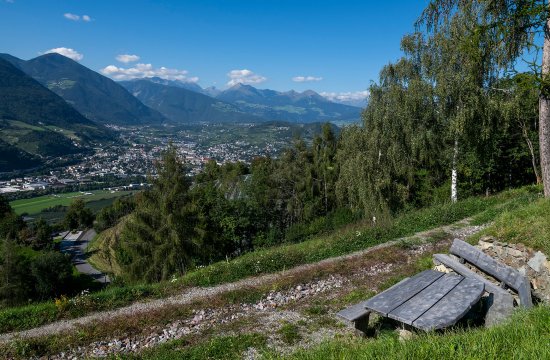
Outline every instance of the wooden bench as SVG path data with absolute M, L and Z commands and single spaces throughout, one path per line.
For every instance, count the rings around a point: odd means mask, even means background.
M 459 262 L 445 254 L 434 254 L 434 261 L 454 270 L 455 274 L 439 272 L 434 270 L 426 270 L 402 281 L 368 300 L 359 303 L 340 311 L 337 315 L 341 318 L 354 324 L 356 331 L 363 334 L 367 331 L 369 316 L 372 312 L 391 318 L 425 331 L 440 329 L 456 324 L 478 301 L 486 290 L 489 294 L 489 308 L 485 323 L 495 323 L 508 316 L 513 309 L 513 296 L 503 288 L 507 286 L 518 292 L 522 306 L 531 308 L 532 304 L 530 285 L 528 279 L 516 270 L 497 261 L 476 248 L 463 241 L 455 239 L 449 253 L 459 257 Z M 502 282 L 500 287 L 472 270 L 460 262 L 467 262 Z
M 453 274 L 447 274 L 431 270 L 427 270 L 406 279 L 368 300 L 341 311 L 338 316 L 352 322 L 356 319 L 360 319 L 359 324 L 355 322 L 356 330 L 365 333 L 368 323 L 368 316 L 372 311 L 385 316 L 426 331 L 444 328 L 454 324 L 468 312 L 474 304 L 478 302 L 484 291 L 484 284 L 476 280 Z

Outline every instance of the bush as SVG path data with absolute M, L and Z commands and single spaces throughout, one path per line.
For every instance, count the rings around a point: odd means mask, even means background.
M 34 287 L 38 296 L 42 298 L 48 298 L 61 295 L 66 294 L 70 287 L 72 276 L 72 267 L 71 262 L 68 256 L 57 252 L 47 252 L 37 257 L 31 264 L 31 273 L 35 281 Z

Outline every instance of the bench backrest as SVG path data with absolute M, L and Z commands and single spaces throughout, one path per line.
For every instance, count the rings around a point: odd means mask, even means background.
M 501 281 L 508 286 L 518 292 L 522 306 L 528 307 L 532 306 L 531 292 L 529 280 L 523 275 L 513 268 L 498 261 L 471 245 L 459 239 L 455 239 L 450 249 L 450 253 L 459 257 L 486 273 Z

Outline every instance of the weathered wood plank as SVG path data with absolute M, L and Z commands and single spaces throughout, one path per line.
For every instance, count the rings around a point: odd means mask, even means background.
M 426 270 L 402 282 L 396 286 L 394 286 L 366 301 L 365 307 L 385 316 L 400 305 L 414 296 L 445 274 L 443 273 L 432 270 Z
M 474 272 L 464 265 L 459 263 L 447 255 L 443 254 L 434 254 L 433 256 L 436 262 L 438 262 L 452 269 L 459 274 L 465 277 L 471 278 L 475 279 L 484 283 L 487 291 L 491 293 L 500 294 L 503 296 L 513 297 L 505 290 L 501 288 L 497 285 L 486 279 L 482 276 Z
M 363 301 L 361 302 L 344 309 L 337 313 L 337 316 L 347 321 L 354 322 L 359 319 L 367 315 L 367 314 L 371 312 L 365 308 L 366 302 L 367 301 Z
M 457 255 L 486 273 L 505 283 L 507 285 L 517 291 L 520 297 L 521 305 L 525 307 L 532 307 L 531 291 L 529 282 L 527 278 L 511 267 L 504 264 L 489 256 L 473 246 L 459 239 L 455 239 L 450 249 L 450 253 Z
M 427 331 L 444 328 L 453 325 L 467 313 L 475 303 L 479 301 L 484 291 L 484 284 L 474 279 L 469 278 L 465 278 L 444 297 L 411 324 L 420 329 Z
M 445 274 L 420 292 L 415 296 L 402 304 L 387 315 L 389 317 L 410 325 L 423 314 L 443 298 L 465 278 L 459 275 Z

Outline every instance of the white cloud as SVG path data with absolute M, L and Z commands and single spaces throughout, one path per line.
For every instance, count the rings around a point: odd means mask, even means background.
M 243 84 L 258 84 L 263 82 L 267 80 L 267 78 L 263 76 L 256 74 L 251 71 L 246 69 L 240 70 L 234 70 L 230 71 L 227 75 L 230 79 L 227 84 L 227 86 L 233 86 L 240 83 Z
M 82 15 L 82 16 L 75 14 L 70 13 L 66 13 L 63 15 L 66 19 L 77 22 L 81 20 L 85 22 L 89 22 L 93 20 L 92 19 L 89 15 Z
M 83 59 L 84 55 L 83 55 L 79 53 L 75 50 L 70 48 L 62 47 L 58 47 L 60 48 L 55 48 L 45 51 L 43 54 L 53 53 L 57 53 L 72 59 L 72 60 L 79 61 Z
M 114 65 L 110 65 L 100 70 L 103 74 L 111 77 L 117 80 L 128 80 L 152 77 L 157 77 L 168 80 L 177 80 L 187 82 L 192 82 L 194 83 L 199 81 L 199 77 L 187 77 L 188 71 L 185 70 L 171 69 L 165 67 L 155 68 L 150 64 L 139 63 L 130 68 L 118 67 Z
M 364 91 L 348 92 L 321 92 L 320 95 L 332 101 L 342 102 L 365 101 L 369 95 L 369 90 Z
M 323 80 L 323 77 L 307 76 L 297 76 L 292 78 L 292 81 L 297 82 L 314 82 Z
M 63 16 L 67 19 L 74 21 L 78 21 L 80 20 L 80 16 L 75 14 L 69 13 L 65 13 Z
M 131 62 L 135 62 L 139 60 L 141 58 L 137 55 L 123 54 L 116 56 L 116 60 L 123 63 L 127 64 Z
M 10 3 L 11 4 L 15 2 L 15 0 L 5 0 L 6 3 Z

